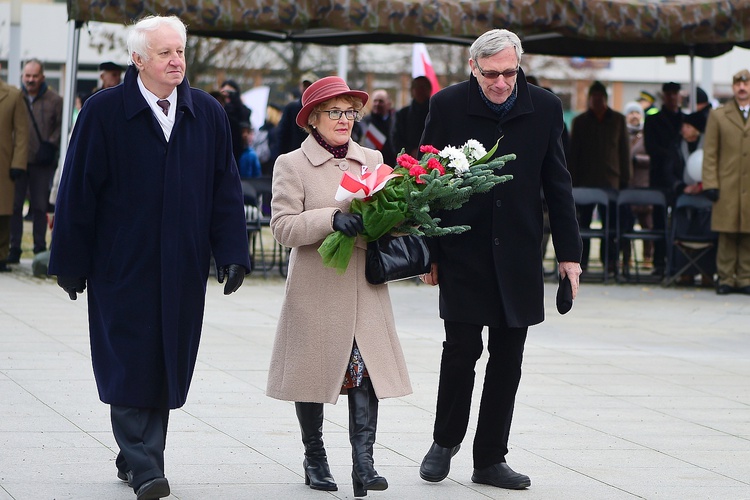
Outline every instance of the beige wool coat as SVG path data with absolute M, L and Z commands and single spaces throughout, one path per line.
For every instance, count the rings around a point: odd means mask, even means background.
M 27 147 L 29 134 L 28 129 L 28 111 L 24 101 L 24 96 L 20 90 L 0 80 L 0 216 L 7 216 L 13 214 L 14 183 L 10 178 L 10 169 L 15 168 L 27 170 Z
M 342 168 L 355 175 L 359 174 L 362 165 L 375 166 L 383 161 L 380 151 L 364 148 L 350 140 L 347 158 L 336 159 L 309 136 L 298 150 L 280 156 L 275 163 L 272 186 L 272 208 L 271 229 L 276 240 L 291 250 L 284 300 L 277 328 L 268 377 L 267 395 L 277 399 L 302 402 L 320 402 L 335 403 L 339 397 L 355 339 L 360 350 L 378 399 L 408 395 L 412 391 L 404 357 L 397 334 L 387 285 L 370 285 L 365 278 L 365 242 L 359 237 L 346 273 L 340 275 L 333 269 L 324 266 L 317 250 L 325 237 L 333 232 L 332 223 L 336 211 L 348 211 L 349 201 L 336 202 L 335 194 L 342 176 Z
M 712 111 L 709 115 L 704 142 L 704 157 L 702 169 L 702 177 L 703 189 L 719 189 L 719 200 L 714 203 L 712 213 L 712 230 L 719 232 L 738 233 L 750 233 L 750 118 L 746 123 L 734 100 L 722 107 Z

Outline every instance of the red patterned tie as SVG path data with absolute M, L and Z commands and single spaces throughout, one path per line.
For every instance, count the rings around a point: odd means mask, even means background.
M 169 105 L 170 107 L 170 102 L 167 100 L 157 100 L 157 105 L 161 108 L 165 115 L 168 115 Z

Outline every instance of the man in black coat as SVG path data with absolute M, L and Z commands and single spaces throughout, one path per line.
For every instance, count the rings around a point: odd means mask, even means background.
M 233 80 L 227 80 L 222 83 L 220 90 L 224 100 L 223 106 L 229 120 L 235 162 L 239 165 L 239 160 L 245 148 L 243 144 L 242 135 L 242 123 L 250 123 L 251 111 L 242 101 L 240 89 L 239 85 Z
M 308 135 L 307 132 L 296 124 L 296 117 L 302 108 L 301 96 L 308 87 L 318 79 L 314 73 L 307 72 L 303 75 L 299 87 L 299 96 L 285 106 L 280 119 L 278 123 L 270 133 L 272 134 L 271 145 L 272 150 L 271 153 L 273 162 L 280 155 L 293 151 L 299 148 Z
M 420 477 L 436 483 L 448 476 L 451 457 L 457 452 L 467 431 L 476 363 L 483 349 L 481 332 L 485 326 L 489 328 L 488 347 L 489 355 L 473 448 L 473 482 L 520 490 L 531 485 L 529 477 L 512 471 L 505 460 L 516 392 L 520 381 L 523 351 L 528 327 L 544 320 L 544 290 L 541 245 L 543 234 L 542 188 L 549 208 L 550 225 L 561 276 L 570 279 L 573 299 L 578 291 L 582 245 L 576 219 L 570 176 L 567 170 L 561 139 L 563 124 L 561 100 L 539 87 L 528 85 L 520 65 L 522 50 L 519 38 L 510 31 L 494 29 L 480 36 L 470 48 L 470 79 L 447 88 L 432 97 L 422 143 L 441 149 L 449 145 L 460 148 L 468 139 L 476 139 L 489 149 L 499 140 L 496 156 L 514 153 L 518 156 L 503 167 L 502 174 L 512 174 L 514 180 L 498 185 L 489 193 L 472 197 L 462 208 L 440 214 L 445 226 L 468 224 L 472 229 L 464 233 L 431 239 L 432 271 L 422 278 L 427 284 L 440 285 L 440 314 L 444 321 L 446 337 L 443 347 L 434 434 L 434 441 L 420 468 Z
M 420 140 L 424 130 L 425 122 L 429 109 L 429 100 L 432 93 L 432 84 L 426 76 L 418 76 L 412 80 L 411 87 L 412 103 L 396 112 L 392 133 L 393 151 L 398 155 L 403 148 L 406 153 L 414 157 L 418 157 Z
M 113 432 L 120 451 L 115 462 L 120 479 L 129 483 L 140 500 L 162 498 L 170 495 L 170 486 L 164 475 L 164 451 L 170 410 L 184 405 L 197 358 L 211 253 L 216 260 L 219 283 L 226 278 L 225 295 L 238 289 L 250 267 L 242 191 L 239 176 L 233 157 L 228 118 L 218 102 L 205 92 L 190 88 L 185 75 L 185 26 L 176 16 L 144 18 L 131 29 L 127 44 L 132 59 L 123 84 L 94 94 L 79 115 L 66 156 L 57 202 L 49 273 L 57 276 L 58 284 L 74 299 L 88 287 L 89 327 L 92 361 L 100 399 L 110 407 Z
M 393 148 L 392 133 L 392 128 L 395 121 L 395 114 L 392 108 L 392 101 L 386 90 L 382 89 L 376 89 L 371 96 L 372 106 L 371 113 L 365 116 L 359 125 L 362 135 L 360 142 L 363 146 L 380 151 L 383 155 L 383 163 L 391 166 L 396 165 L 396 152 Z
M 662 94 L 663 104 L 661 109 L 658 113 L 647 115 L 644 124 L 644 144 L 650 159 L 650 172 L 649 187 L 663 190 L 667 196 L 670 203 L 674 201 L 673 192 L 674 150 L 678 147 L 681 140 L 680 132 L 684 115 L 681 109 L 681 87 L 679 83 L 669 82 L 662 85 Z M 654 246 L 654 275 L 663 275 L 665 271 L 667 247 L 665 241 L 655 241 Z M 655 207 L 653 214 L 653 229 L 664 229 L 664 215 L 660 207 Z

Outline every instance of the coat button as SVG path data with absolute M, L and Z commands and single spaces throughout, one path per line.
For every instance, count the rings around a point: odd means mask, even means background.
M 499 238 L 495 238 L 494 241 L 494 245 L 499 246 L 500 244 L 500 240 Z
M 502 202 L 500 201 L 502 200 L 496 200 L 496 207 L 501 207 Z

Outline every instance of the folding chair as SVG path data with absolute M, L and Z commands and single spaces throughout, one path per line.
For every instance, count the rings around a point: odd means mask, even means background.
M 669 243 L 669 232 L 667 222 L 667 202 L 664 193 L 660 190 L 653 188 L 635 188 L 622 190 L 618 193 L 617 202 L 617 235 L 616 239 L 618 247 L 627 243 L 631 248 L 631 253 L 634 264 L 636 282 L 641 282 L 640 266 L 641 262 L 634 246 L 637 241 L 648 241 Z M 647 229 L 636 227 L 629 228 L 623 227 L 623 221 L 628 219 L 623 215 L 631 213 L 631 206 L 650 206 L 654 206 L 654 214 L 660 214 L 664 217 L 663 224 L 664 229 Z M 624 262 L 620 281 L 630 281 L 629 263 Z M 650 277 L 645 281 L 656 282 L 662 281 L 662 276 Z M 667 264 L 665 268 L 669 269 L 669 252 L 667 252 Z M 663 210 L 657 210 L 660 206 Z
M 582 240 L 587 241 L 598 239 L 603 249 L 602 274 L 601 279 L 606 283 L 608 279 L 609 259 L 609 241 L 612 234 L 612 230 L 609 223 L 610 219 L 608 215 L 609 207 L 612 197 L 610 193 L 603 189 L 586 187 L 574 187 L 572 191 L 576 209 L 579 210 L 585 207 L 598 207 L 599 214 L 602 214 L 602 225 L 600 229 L 593 227 L 580 227 L 579 230 Z M 591 276 L 587 270 L 583 276 Z M 594 276 L 598 277 L 598 273 L 593 273 Z
M 264 253 L 262 237 L 261 233 L 262 229 L 262 210 L 258 193 L 253 183 L 250 182 L 246 179 L 241 180 L 245 210 L 246 222 L 247 235 L 248 234 L 250 258 L 255 269 L 260 264 L 264 277 L 267 278 L 267 270 L 264 261 Z M 260 262 L 256 257 L 256 244 L 260 244 Z
M 711 231 L 711 220 L 712 202 L 701 195 L 694 195 L 682 194 L 677 199 L 671 218 L 671 260 L 672 264 L 669 277 L 665 282 L 665 286 L 671 285 L 684 274 L 692 275 L 713 276 L 716 270 L 716 260 L 715 255 L 718 239 L 717 233 Z
M 259 215 L 259 223 L 261 227 L 269 227 L 271 218 L 272 181 L 271 177 L 246 178 L 242 182 L 253 187 L 257 195 L 257 207 Z M 270 257 L 270 261 L 266 261 L 266 256 L 263 245 L 262 233 L 259 232 L 253 242 L 252 248 L 255 255 L 255 248 L 256 242 L 260 247 L 260 260 L 258 264 L 263 267 L 264 278 L 267 276 L 267 271 L 272 269 L 278 264 L 280 274 L 285 277 L 287 272 L 288 252 L 282 245 L 274 241 Z

